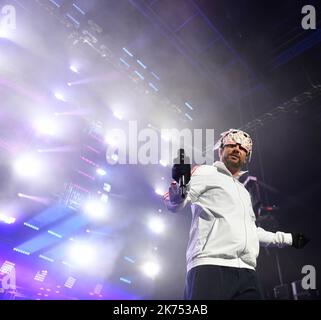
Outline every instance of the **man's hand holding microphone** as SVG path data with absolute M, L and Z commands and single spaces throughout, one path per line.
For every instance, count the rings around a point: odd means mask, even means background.
M 178 203 L 183 202 L 186 197 L 187 193 L 187 185 L 190 180 L 191 176 L 191 166 L 189 158 L 185 154 L 184 149 L 179 149 L 177 158 L 174 159 L 174 163 L 172 169 L 172 175 L 173 181 L 169 189 L 169 195 L 171 203 Z

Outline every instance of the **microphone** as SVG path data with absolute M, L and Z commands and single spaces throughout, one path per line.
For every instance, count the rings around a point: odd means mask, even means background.
M 190 180 L 191 174 L 191 167 L 189 157 L 187 157 L 186 158 L 184 149 L 179 149 L 178 152 L 178 157 L 174 160 L 174 164 L 172 168 L 172 178 L 179 183 L 180 194 L 182 198 L 186 198 L 186 186 Z

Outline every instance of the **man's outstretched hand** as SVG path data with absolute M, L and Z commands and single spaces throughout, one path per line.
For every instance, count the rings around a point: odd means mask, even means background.
M 303 234 L 299 233 L 292 233 L 292 245 L 294 248 L 299 249 L 303 248 L 310 240 L 311 239 L 306 238 Z
M 185 197 L 182 197 L 181 193 L 180 192 L 178 184 L 174 181 L 175 182 L 172 182 L 170 187 L 169 190 L 169 196 L 171 203 L 178 204 L 182 202 L 183 202 Z

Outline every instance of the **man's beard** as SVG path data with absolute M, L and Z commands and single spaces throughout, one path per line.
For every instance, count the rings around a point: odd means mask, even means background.
M 237 162 L 230 160 L 230 156 L 233 156 L 231 155 L 231 154 L 224 157 L 224 161 L 227 165 L 227 167 L 231 167 L 235 169 L 239 169 L 243 166 L 242 165 L 240 158 L 237 156 L 235 156 L 239 159 L 238 160 Z

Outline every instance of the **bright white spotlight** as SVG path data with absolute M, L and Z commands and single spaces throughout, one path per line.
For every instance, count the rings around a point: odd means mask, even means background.
M 106 215 L 106 209 L 105 204 L 98 200 L 89 200 L 89 201 L 85 203 L 84 210 L 86 214 L 87 214 L 91 217 L 99 219 L 104 218 Z
M 49 118 L 41 118 L 37 120 L 36 120 L 34 124 L 35 128 L 36 128 L 37 132 L 42 134 L 49 135 L 53 136 L 53 135 L 57 134 L 58 130 L 57 126 L 54 120 Z
M 64 102 L 66 101 L 62 93 L 58 92 L 55 92 L 54 95 L 56 98 L 57 99 Z
M 144 274 L 148 277 L 152 278 L 153 279 L 158 275 L 160 271 L 160 267 L 157 263 L 152 261 L 148 261 L 142 266 L 142 270 Z
M 97 255 L 96 248 L 89 244 L 83 243 L 72 243 L 69 248 L 68 253 L 68 262 L 69 260 L 72 265 L 75 265 L 81 267 L 88 267 L 93 266 L 96 262 L 97 264 Z
M 155 191 L 156 194 L 163 196 L 165 192 L 161 189 L 160 188 L 156 188 Z
M 106 171 L 100 168 L 99 167 L 96 171 L 97 174 L 101 176 L 105 176 L 106 175 Z
M 16 218 L 12 217 L 10 217 L 4 214 L 0 214 L 0 221 L 5 223 L 8 224 L 13 224 L 16 220 Z
M 164 222 L 163 221 L 160 217 L 154 216 L 152 217 L 150 217 L 148 224 L 149 228 L 154 232 L 158 234 L 160 234 L 164 232 L 165 228 Z
M 115 117 L 120 120 L 124 119 L 123 118 L 123 114 L 119 111 L 114 111 L 113 113 L 114 117 Z
M 22 177 L 27 178 L 36 178 L 42 176 L 44 169 L 43 163 L 36 157 L 32 155 L 24 155 L 17 159 L 14 163 L 14 171 L 19 175 Z
M 76 65 L 70 65 L 70 70 L 75 73 L 79 73 L 79 71 Z
M 111 185 L 107 183 L 104 183 L 103 190 L 107 192 L 110 192 L 111 190 Z
M 162 159 L 158 162 L 164 167 L 167 167 L 168 164 L 167 161 L 166 161 Z

